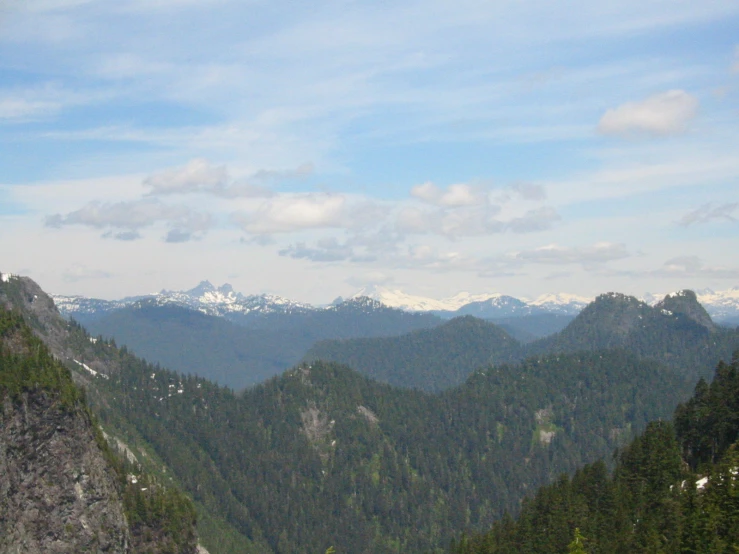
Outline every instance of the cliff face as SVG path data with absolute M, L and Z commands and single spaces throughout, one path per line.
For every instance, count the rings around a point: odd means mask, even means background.
M 59 401 L 45 391 L 32 391 L 15 400 L 5 397 L 0 414 L 0 553 L 79 553 L 84 552 L 129 553 L 131 542 L 122 503 L 115 484 L 114 476 L 95 439 L 91 422 L 83 410 L 63 407 Z
M 194 554 L 197 550 L 196 516 L 192 501 L 174 487 L 158 481 L 137 464 L 124 459 L 109 448 L 100 434 L 80 388 L 73 383 L 71 371 L 63 364 L 70 341 L 68 326 L 48 304 L 43 294 L 27 288 L 21 279 L 0 281 L 0 554 L 91 553 Z M 96 372 L 86 365 L 81 375 L 94 377 Z M 84 336 L 77 338 L 88 347 L 94 343 Z M 49 341 L 50 350 L 39 337 Z

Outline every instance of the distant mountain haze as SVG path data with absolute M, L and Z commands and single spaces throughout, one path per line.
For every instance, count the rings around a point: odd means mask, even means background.
M 523 345 L 494 324 L 468 316 L 394 337 L 336 340 L 340 345 L 360 344 L 387 375 L 429 381 L 429 376 L 459 378 L 460 367 L 469 376 L 460 384 L 434 394 L 382 384 L 338 363 L 321 361 L 303 363 L 236 396 L 231 390 L 148 363 L 107 341 L 89 336 L 80 326 L 63 320 L 47 296 L 29 279 L 0 281 L 0 302 L 19 310 L 81 385 L 107 432 L 127 439 L 161 475 L 167 475 L 191 494 L 199 513 L 198 532 L 211 554 L 246 552 L 250 554 L 313 554 L 334 546 L 337 551 L 399 554 L 441 551 L 463 530 L 484 531 L 505 513 L 518 514 L 522 499 L 563 472 L 570 474 L 585 463 L 609 457 L 651 421 L 667 418 L 679 402 L 687 399 L 710 360 L 739 344 L 739 333 L 711 325 L 689 292 L 654 307 L 634 298 L 612 293 L 600 296 L 558 334 Z M 360 299 L 339 310 L 349 323 L 359 313 L 384 309 L 370 299 Z M 522 362 L 498 363 L 508 353 L 527 356 Z M 133 308 L 145 313 L 151 306 L 144 302 Z M 192 318 L 196 331 L 205 314 Z M 403 356 L 403 364 L 393 365 L 395 356 Z M 152 306 L 180 311 L 177 306 Z
M 668 364 L 690 381 L 709 376 L 720 359 L 728 359 L 739 346 L 739 332 L 715 325 L 692 291 L 681 291 L 667 296 L 653 307 L 633 297 L 615 293 L 601 295 L 588 305 L 562 330 L 545 338 L 522 343 L 513 339 L 503 327 L 468 316 L 454 319 L 441 326 L 396 337 L 340 340 L 329 340 L 318 343 L 304 357 L 305 361 L 320 359 L 344 363 L 365 374 L 393 385 L 436 391 L 462 383 L 477 369 L 489 364 L 520 361 L 537 356 L 618 348 L 640 357 Z
M 517 513 L 523 497 L 559 474 L 606 456 L 652 419 L 666 417 L 680 400 L 686 399 L 693 385 L 666 364 L 640 358 L 622 349 L 537 356 L 520 363 L 480 367 L 460 385 L 435 394 L 383 385 L 339 364 L 324 362 L 305 363 L 236 395 L 231 390 L 148 363 L 106 341 L 93 339 L 79 326 L 62 320 L 49 300 L 29 279 L 0 284 L 0 301 L 11 304 L 37 325 L 36 329 L 84 387 L 91 404 L 107 431 L 144 450 L 160 473 L 174 478 L 192 495 L 199 512 L 198 531 L 211 554 L 239 551 L 260 554 L 325 552 L 330 544 L 339 552 L 417 553 L 442 550 L 462 529 L 485 530 L 506 511 Z M 461 355 L 475 355 L 474 341 L 515 349 L 518 343 L 493 324 L 467 316 L 433 329 L 415 331 L 428 343 L 434 330 L 453 340 L 469 340 L 456 350 Z M 435 354 L 443 354 L 443 345 L 437 343 Z

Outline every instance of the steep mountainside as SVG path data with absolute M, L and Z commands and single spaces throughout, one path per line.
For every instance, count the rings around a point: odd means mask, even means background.
M 569 326 L 559 333 L 528 345 L 526 355 L 537 355 L 541 353 L 568 352 L 617 347 L 626 349 L 641 357 L 653 359 L 666 363 L 690 380 L 711 376 L 712 368 L 723 358 L 729 358 L 734 350 L 739 348 L 739 331 L 715 327 L 693 292 L 685 291 L 667 297 L 657 305 L 653 307 L 632 297 L 614 293 L 610 293 L 599 296 L 578 315 Z
M 117 457 L 104 441 L 67 369 L 56 361 L 19 315 L 7 311 L 0 301 L 0 477 L 0 552 L 136 552 L 171 552 L 196 553 L 197 543 L 194 528 L 194 514 L 191 503 L 177 492 L 165 489 L 134 466 Z M 127 481 L 127 475 L 137 475 L 138 479 Z
M 451 550 L 456 554 L 500 554 L 514 552 L 545 554 L 556 552 L 587 552 L 591 554 L 628 554 L 636 552 L 679 552 L 726 553 L 735 551 L 739 542 L 739 479 L 736 474 L 739 460 L 739 352 L 730 364 L 720 363 L 711 386 L 700 381 L 692 399 L 676 409 L 674 426 L 664 421 L 650 423 L 645 432 L 620 452 L 615 470 L 611 476 L 602 462 L 587 466 L 577 471 L 573 477 L 563 476 L 553 484 L 539 490 L 533 498 L 525 502 L 517 522 L 507 518 L 497 523 L 486 534 L 463 539 Z
M 294 365 L 315 342 L 329 338 L 341 338 L 398 334 L 439 324 L 442 320 L 427 314 L 412 314 L 384 307 L 366 298 L 352 300 L 326 310 L 287 314 L 271 313 L 250 321 L 232 318 L 243 325 L 237 325 L 224 318 L 208 315 L 176 305 L 159 305 L 152 301 L 142 301 L 87 321 L 86 326 L 92 334 L 115 338 L 117 344 L 126 346 L 142 357 L 182 372 L 195 374 L 239 390 L 277 374 Z
M 142 440 L 167 469 L 166 474 L 185 487 L 211 522 L 212 552 L 315 553 L 334 545 L 338 552 L 404 553 L 440 551 L 461 528 L 484 529 L 505 510 L 516 511 L 523 495 L 560 473 L 608 454 L 648 420 L 666 416 L 687 392 L 686 384 L 667 368 L 618 351 L 537 357 L 521 365 L 482 369 L 460 386 L 437 395 L 382 386 L 340 365 L 320 363 L 301 366 L 239 395 L 200 379 L 190 378 L 150 365 L 102 340 L 93 341 L 80 327 L 58 321 L 57 356 L 67 359 L 77 378 L 86 384 L 88 396 L 103 425 L 132 444 Z M 30 283 L 20 282 L 16 291 L 24 309 L 46 302 L 42 294 L 29 302 Z M 243 549 L 216 544 L 223 528 Z
M 459 528 L 484 528 L 505 510 L 515 510 L 522 495 L 554 475 L 606 454 L 651 418 L 666 414 L 687 393 L 685 386 L 662 368 L 622 355 L 604 353 L 585 357 L 548 358 L 518 368 L 506 367 L 476 375 L 461 388 L 436 397 L 375 384 L 342 366 L 319 364 L 303 366 L 245 392 L 242 399 L 201 380 L 185 379 L 124 356 L 118 360 L 125 369 L 99 387 L 109 406 L 106 417 L 128 420 L 146 438 L 197 500 L 227 520 L 241 533 L 255 540 L 263 538 L 273 552 L 298 554 L 324 551 L 330 544 L 345 552 L 401 553 L 426 551 L 445 545 Z
M 672 315 L 677 314 L 682 315 L 710 330 L 715 326 L 710 316 L 703 306 L 698 302 L 696 294 L 689 289 L 668 295 L 654 306 L 658 310 L 665 315 Z
M 520 344 L 498 326 L 473 317 L 468 316 L 454 319 L 434 329 L 417 331 L 397 337 L 356 339 L 342 341 L 332 340 L 319 342 L 304 356 L 304 360 L 309 362 L 320 359 L 342 363 L 376 380 L 398 386 L 434 391 L 440 391 L 463 383 L 475 369 L 491 364 L 511 361 L 519 356 Z

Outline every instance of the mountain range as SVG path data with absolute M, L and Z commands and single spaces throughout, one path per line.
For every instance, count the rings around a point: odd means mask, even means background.
M 516 340 L 499 325 L 469 316 L 457 317 L 437 327 L 415 331 L 399 336 L 326 340 L 316 343 L 303 358 L 307 362 L 315 360 L 332 361 L 345 364 L 380 381 L 394 385 L 431 391 L 439 391 L 463 383 L 476 368 L 492 364 L 515 363 L 538 356 L 556 353 L 568 354 L 606 349 L 624 349 L 644 359 L 659 360 L 690 381 L 709 376 L 719 359 L 728 359 L 739 344 L 738 331 L 717 326 L 692 291 L 680 291 L 667 296 L 652 306 L 636 298 L 618 293 L 601 294 L 588 305 L 561 331 L 524 344 Z
M 678 403 L 688 398 L 698 378 L 711 376 L 707 366 L 739 347 L 739 331 L 716 326 L 690 291 L 667 296 L 653 306 L 633 297 L 609 292 L 594 299 L 563 331 L 523 346 L 494 324 L 467 315 L 445 323 L 433 314 L 407 314 L 362 297 L 319 312 L 347 316 L 335 320 L 343 330 L 370 314 L 383 312 L 396 318 L 433 318 L 437 325 L 383 338 L 346 338 L 340 344 L 361 345 L 366 366 L 355 368 L 329 361 L 306 361 L 240 393 L 198 377 L 188 376 L 142 360 L 110 340 L 89 335 L 79 324 L 62 318 L 49 297 L 28 278 L 11 278 L 0 281 L 0 303 L 19 313 L 84 390 L 91 408 L 111 443 L 121 444 L 154 475 L 191 496 L 198 514 L 197 530 L 202 543 L 211 553 L 310 554 L 328 550 L 382 554 L 441 553 L 461 531 L 482 532 L 507 512 L 515 516 L 537 488 L 611 454 L 644 429 L 649 421 L 668 418 Z M 171 310 L 230 324 L 222 317 L 211 316 L 178 306 L 145 301 L 127 311 L 157 317 Z M 461 384 L 446 383 L 433 393 L 418 390 L 416 383 L 457 372 Z M 402 388 L 370 379 L 374 370 L 386 372 L 375 377 L 388 381 L 398 367 L 404 369 Z M 199 327 L 179 342 L 194 354 L 207 344 L 194 342 Z M 260 323 L 263 330 L 284 319 L 273 314 Z
M 335 547 L 337 552 L 370 552 L 374 554 L 441 553 L 461 529 L 484 530 L 506 512 L 517 512 L 525 496 L 554 477 L 607 455 L 654 419 L 667 416 L 678 402 L 686 398 L 694 383 L 669 365 L 619 347 L 572 353 L 545 353 L 521 362 L 474 368 L 463 383 L 434 394 L 381 384 L 344 365 L 328 362 L 304 362 L 239 394 L 201 378 L 186 376 L 146 362 L 111 341 L 90 336 L 78 324 L 63 320 L 48 297 L 29 279 L 19 278 L 0 283 L 0 301 L 22 314 L 82 387 L 107 436 L 122 442 L 142 463 L 191 495 L 198 513 L 198 532 L 202 543 L 213 554 L 236 552 L 268 554 L 309 554 Z M 441 334 L 406 343 L 418 360 L 426 344 L 435 343 L 436 353 L 454 352 L 452 343 L 467 335 L 469 342 L 459 344 L 456 352 L 470 356 L 460 367 L 486 362 L 474 352 L 476 336 L 516 347 L 517 342 L 489 323 L 468 316 L 437 328 Z M 679 327 L 668 330 L 690 345 L 693 327 L 684 335 Z M 656 351 L 661 352 L 659 331 L 649 338 Z M 621 302 L 597 304 L 618 312 Z M 411 314 L 386 308 L 407 317 L 435 317 L 428 314 Z M 359 300 L 358 305 L 378 309 L 371 301 Z M 613 318 L 603 309 L 606 327 Z M 181 307 L 151 306 L 157 310 Z M 182 337 L 181 348 L 191 339 Z
M 602 347 L 614 347 L 623 336 L 594 337 L 598 326 L 582 323 L 594 309 L 581 298 L 565 295 L 543 296 L 531 304 L 509 296 L 495 295 L 486 299 L 464 293 L 441 303 L 379 288 L 365 289 L 350 299 L 339 298 L 331 305 L 315 307 L 275 296 L 239 294 L 229 284 L 217 288 L 205 280 L 189 291 L 168 291 L 116 301 L 95 300 L 82 297 L 53 297 L 61 313 L 83 324 L 92 334 L 113 338 L 147 360 L 184 372 L 198 375 L 239 390 L 285 371 L 302 359 L 322 358 L 346 363 L 378 379 L 397 385 L 439 390 L 462 383 L 470 372 L 485 363 L 518 361 L 542 351 L 572 351 L 591 348 L 593 339 Z M 433 332 L 402 338 L 406 333 L 431 329 L 456 318 L 473 316 L 496 325 L 494 334 L 514 338 L 515 347 L 496 348 L 497 340 L 460 353 L 451 361 L 448 354 L 460 350 L 450 349 L 429 360 L 438 333 Z M 653 306 L 642 300 L 623 296 L 641 307 L 645 321 L 629 321 L 636 330 L 656 318 L 674 321 L 656 308 L 665 300 L 650 299 Z M 469 345 L 480 325 L 471 323 L 439 330 L 444 345 L 451 329 L 460 329 L 459 345 Z M 378 356 L 365 354 L 365 347 L 372 349 L 389 347 L 384 368 L 367 366 L 378 362 Z M 732 290 L 723 295 L 709 296 L 716 304 L 721 297 L 723 314 L 730 313 Z M 403 359 L 415 369 L 403 378 L 397 367 Z M 390 307 L 386 304 L 430 308 L 421 312 Z M 405 346 L 426 344 L 419 357 Z M 646 335 L 636 333 L 627 339 L 633 342 Z M 454 311 L 431 309 L 458 306 Z M 699 307 L 704 318 L 711 319 L 703 307 Z M 692 302 L 699 306 L 698 297 L 691 293 Z M 421 378 L 423 366 L 429 379 Z
M 129 297 L 118 300 L 107 300 L 76 296 L 53 295 L 54 300 L 63 315 L 87 319 L 144 301 L 152 302 L 158 305 L 177 305 L 241 323 L 251 321 L 268 314 L 292 314 L 331 309 L 347 300 L 340 296 L 328 306 L 317 306 L 288 299 L 277 295 L 259 294 L 247 295 L 234 291 L 232 286 L 227 284 L 217 287 L 206 280 L 189 290 L 183 291 L 164 290 L 148 295 Z M 472 294 L 465 291 L 441 300 L 407 294 L 401 291 L 378 286 L 361 289 L 348 300 L 367 297 L 386 307 L 412 312 L 432 313 L 446 319 L 462 315 L 471 315 L 490 320 L 549 314 L 568 316 L 577 315 L 593 298 L 563 293 L 542 295 L 533 300 L 521 299 L 498 293 Z M 697 291 L 697 298 L 716 322 L 739 325 L 739 287 L 717 292 L 707 289 Z M 645 294 L 642 300 L 651 305 L 664 298 L 665 294 Z

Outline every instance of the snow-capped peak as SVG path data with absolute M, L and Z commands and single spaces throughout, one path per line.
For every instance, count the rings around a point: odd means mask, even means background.
M 209 315 L 222 316 L 229 314 L 263 314 L 275 312 L 283 313 L 313 309 L 312 305 L 296 302 L 279 296 L 263 294 L 246 296 L 233 290 L 231 284 L 225 284 L 217 288 L 208 281 L 203 281 L 193 288 L 183 291 L 162 290 L 158 293 L 143 296 L 131 297 L 118 301 L 110 301 L 80 297 L 60 296 L 53 296 L 57 306 L 64 315 L 79 313 L 89 314 L 110 311 L 141 302 L 148 304 L 181 306 L 196 310 Z
M 397 289 L 394 290 L 380 286 L 364 287 L 351 297 L 354 298 L 366 296 L 380 302 L 386 306 L 414 312 L 437 311 L 455 311 L 463 306 L 472 302 L 482 301 L 502 296 L 498 293 L 474 294 L 467 292 L 461 292 L 451 297 L 439 300 L 427 297 L 413 295 L 405 293 Z
M 592 298 L 566 293 L 558 293 L 554 294 L 544 294 L 527 303 L 532 306 L 550 311 L 566 311 L 569 313 L 577 313 L 588 304 L 592 301 Z

